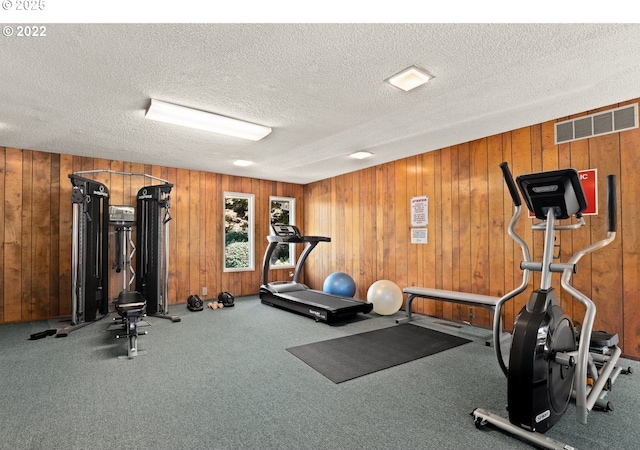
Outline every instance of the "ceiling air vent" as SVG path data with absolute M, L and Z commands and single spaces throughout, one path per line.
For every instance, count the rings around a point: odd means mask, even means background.
M 638 103 L 626 106 L 566 121 L 555 123 L 555 143 L 559 144 L 600 135 L 618 132 L 624 130 L 638 128 Z

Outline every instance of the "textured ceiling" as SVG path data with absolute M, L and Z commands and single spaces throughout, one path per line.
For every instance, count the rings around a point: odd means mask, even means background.
M 73 154 L 238 175 L 303 184 L 474 139 L 640 97 L 640 24 L 49 24 L 44 38 L 3 38 L 0 43 L 0 146 Z M 273 133 L 256 143 L 143 119 L 151 97 L 273 127 Z M 411 92 L 403 92 L 382 81 L 409 65 L 417 65 L 436 75 L 434 81 Z M 349 159 L 348 153 L 369 149 L 375 157 L 362 161 Z M 236 158 L 254 161 L 255 165 L 242 169 L 231 164 Z

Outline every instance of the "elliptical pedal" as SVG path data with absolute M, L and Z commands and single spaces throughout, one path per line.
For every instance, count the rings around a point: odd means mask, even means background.
M 618 334 L 611 334 L 607 332 L 603 331 L 596 331 L 592 333 L 589 346 L 591 351 L 601 353 L 607 353 L 609 348 L 613 347 L 618 345 L 619 341 Z

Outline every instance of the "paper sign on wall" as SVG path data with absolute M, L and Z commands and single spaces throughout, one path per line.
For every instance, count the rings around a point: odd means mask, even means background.
M 417 196 L 411 198 L 411 227 L 423 227 L 428 225 L 428 196 Z
M 411 243 L 414 244 L 427 244 L 428 242 L 428 229 L 426 228 L 412 228 L 411 231 Z

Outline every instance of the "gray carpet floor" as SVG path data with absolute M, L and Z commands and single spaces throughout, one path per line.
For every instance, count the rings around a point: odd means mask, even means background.
M 526 449 L 532 446 L 494 429 L 476 429 L 470 414 L 477 406 L 506 417 L 506 380 L 496 363 L 492 348 L 483 345 L 489 330 L 447 326 L 432 318 L 420 318 L 415 324 L 458 335 L 474 342 L 336 385 L 288 352 L 286 348 L 392 326 L 402 311 L 393 316 L 365 315 L 335 327 L 261 304 L 256 296 L 237 298 L 235 307 L 220 310 L 188 311 L 184 305 L 173 305 L 170 313 L 182 316 L 180 324 L 153 317 L 148 318 L 148 335 L 139 338 L 139 349 L 148 353 L 131 360 L 116 358 L 126 353 L 126 341 L 113 339 L 116 332 L 108 330 L 112 316 L 61 337 L 29 341 L 30 334 L 65 325 L 56 321 L 0 325 L 0 449 L 369 449 Z M 636 449 L 640 440 L 640 363 L 625 360 L 622 364 L 633 367 L 637 374 L 620 377 L 609 397 L 616 409 L 611 413 L 591 412 L 588 426 L 576 424 L 574 405 L 547 435 L 581 449 Z

